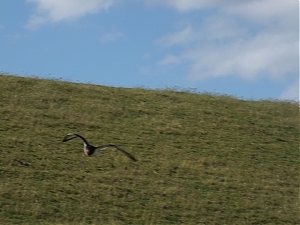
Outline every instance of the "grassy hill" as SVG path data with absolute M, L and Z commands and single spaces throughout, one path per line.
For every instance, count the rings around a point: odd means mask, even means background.
M 299 108 L 297 103 L 277 101 L 250 101 L 240 100 L 227 96 L 218 96 L 166 90 L 152 90 L 116 88 L 86 84 L 79 84 L 56 81 L 0 75 L 0 218 L 1 224 L 192 224 L 299 224 Z M 100 157 L 86 157 L 83 152 L 83 144 L 79 138 L 62 144 L 63 137 L 70 132 L 82 134 L 93 145 L 113 143 L 118 145 L 134 155 L 139 160 L 133 163 L 121 153 L 113 149 L 106 149 Z

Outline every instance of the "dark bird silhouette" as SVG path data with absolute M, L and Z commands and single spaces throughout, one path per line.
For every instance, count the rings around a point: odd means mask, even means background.
M 81 138 L 84 143 L 84 153 L 88 156 L 95 156 L 101 153 L 100 152 L 100 151 L 109 147 L 115 148 L 116 149 L 120 151 L 133 161 L 137 161 L 135 157 L 131 154 L 127 152 L 121 148 L 116 145 L 112 144 L 107 144 L 95 147 L 95 146 L 90 145 L 86 139 L 80 135 L 79 134 L 75 134 L 69 133 L 71 134 L 68 134 L 64 137 L 63 142 L 66 142 L 72 139 L 77 137 Z

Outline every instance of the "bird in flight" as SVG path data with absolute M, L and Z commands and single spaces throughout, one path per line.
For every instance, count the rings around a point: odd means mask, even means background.
M 116 149 L 120 151 L 133 161 L 137 161 L 135 157 L 131 154 L 127 152 L 121 148 L 116 145 L 112 144 L 108 144 L 95 147 L 95 146 L 90 145 L 86 139 L 85 138 L 78 134 L 74 134 L 70 133 L 71 134 L 68 134 L 64 137 L 63 142 L 66 142 L 74 138 L 79 137 L 84 143 L 84 153 L 88 156 L 95 156 L 99 154 L 101 150 L 111 147 Z

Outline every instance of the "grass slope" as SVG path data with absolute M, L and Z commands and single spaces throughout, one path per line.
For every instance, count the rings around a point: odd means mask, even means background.
M 259 224 L 299 224 L 299 113 L 298 104 L 278 101 L 244 101 L 225 96 L 216 96 L 168 90 L 151 90 L 118 88 L 0 75 L 0 205 L 0 224 Z M 101 157 L 89 158 L 83 155 L 83 144 L 78 138 L 64 144 L 61 139 L 69 132 L 82 134 L 94 145 L 114 143 L 136 156 L 139 162 L 133 163 L 121 153 L 114 150 L 105 150 Z

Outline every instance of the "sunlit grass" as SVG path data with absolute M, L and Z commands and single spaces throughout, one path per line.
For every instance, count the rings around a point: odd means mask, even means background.
M 226 96 L 192 93 L 173 90 L 154 90 L 115 88 L 101 86 L 8 76 L 0 76 L 0 147 L 0 221 L 4 224 L 201 224 L 299 224 L 299 109 L 297 103 L 277 101 L 245 101 Z M 84 155 L 81 141 L 76 139 L 62 144 L 62 138 L 69 132 L 82 134 L 94 145 L 114 143 L 131 153 L 139 160 L 135 163 L 116 150 L 103 151 L 101 157 L 89 158 Z

